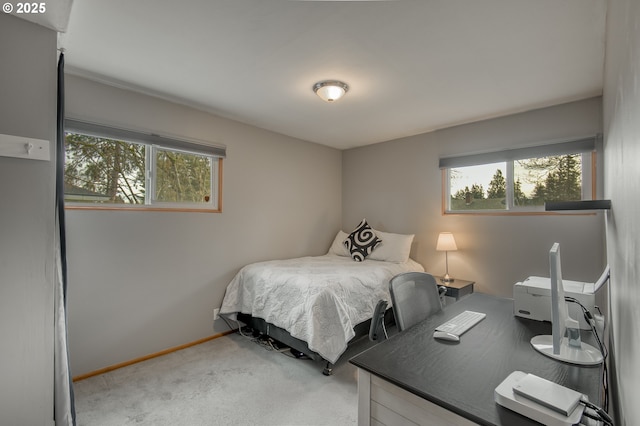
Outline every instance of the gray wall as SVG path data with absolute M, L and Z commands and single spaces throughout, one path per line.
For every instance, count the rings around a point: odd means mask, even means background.
M 241 267 L 248 263 L 268 259 L 325 254 L 341 223 L 341 151 L 276 134 L 154 98 L 89 81 L 79 77 L 67 76 L 67 116 L 144 131 L 199 139 L 227 145 L 227 157 L 223 166 L 223 210 L 222 214 L 176 212 L 67 211 L 67 229 L 69 252 L 69 337 L 72 374 L 78 375 L 199 339 L 228 329 L 221 319 L 213 324 L 213 309 L 221 305 L 226 286 Z
M 365 216 L 374 228 L 392 232 L 417 234 L 411 256 L 433 274 L 445 274 L 445 254 L 435 250 L 438 233 L 442 231 L 454 232 L 459 251 L 449 253 L 449 271 L 452 276 L 476 281 L 476 291 L 511 297 L 513 284 L 531 275 L 548 276 L 548 251 L 554 241 L 561 242 L 563 261 L 563 276 L 568 279 L 594 281 L 600 274 L 605 263 L 604 244 L 604 220 L 602 214 L 583 216 L 534 215 L 516 216 L 442 215 L 442 175 L 437 163 L 440 156 L 500 149 L 601 133 L 601 97 L 586 100 L 451 128 L 343 152 L 343 226 L 348 232 Z
M 617 424 L 626 425 L 638 424 L 640 417 L 640 362 L 640 279 L 640 167 L 640 88 L 638 81 L 640 69 L 640 4 L 637 0 L 615 0 L 609 2 L 607 29 L 604 102 L 605 144 L 605 196 L 613 201 L 607 224 L 607 251 L 611 269 L 610 303 L 613 335 L 614 372 L 612 376 L 617 385 L 614 395 L 618 401 L 620 418 Z
M 54 195 L 55 157 L 52 152 L 52 162 L 0 157 L 0 342 L 0 425 L 49 425 L 53 418 L 53 304 L 54 272 Z M 49 140 L 55 152 L 56 33 L 10 15 L 1 13 L 0 21 L 0 133 Z

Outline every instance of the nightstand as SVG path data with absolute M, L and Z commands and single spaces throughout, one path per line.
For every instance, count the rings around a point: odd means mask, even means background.
M 473 287 L 476 281 L 470 281 L 457 278 L 454 278 L 454 281 L 446 283 L 442 281 L 443 276 L 434 276 L 438 285 L 445 286 L 447 290 L 445 295 L 452 298 L 456 301 L 462 297 L 467 295 L 473 293 Z

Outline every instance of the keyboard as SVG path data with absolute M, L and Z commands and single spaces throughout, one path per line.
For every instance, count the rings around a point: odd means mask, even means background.
M 450 319 L 436 328 L 435 331 L 441 331 L 450 333 L 455 335 L 460 336 L 486 317 L 486 314 L 472 311 L 465 311 L 460 314 Z

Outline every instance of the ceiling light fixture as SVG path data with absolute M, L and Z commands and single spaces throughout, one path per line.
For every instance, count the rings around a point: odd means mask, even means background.
M 316 83 L 313 87 L 314 92 L 322 99 L 327 102 L 333 102 L 341 98 L 349 89 L 348 85 L 340 81 L 332 80 L 327 80 Z

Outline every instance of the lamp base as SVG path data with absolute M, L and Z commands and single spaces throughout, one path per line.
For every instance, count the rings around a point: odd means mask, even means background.
M 454 278 L 450 277 L 448 273 L 441 278 L 441 281 L 447 283 L 455 281 Z

